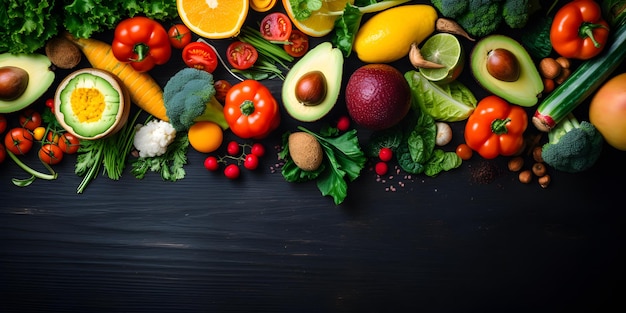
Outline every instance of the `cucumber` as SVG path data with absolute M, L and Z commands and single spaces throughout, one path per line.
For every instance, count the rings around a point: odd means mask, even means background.
M 532 119 L 533 124 L 541 131 L 547 132 L 570 113 L 588 97 L 598 89 L 620 65 L 626 57 L 626 23 L 621 23 L 612 33 L 609 38 L 610 46 L 606 47 L 602 53 L 595 57 L 582 63 L 574 71 L 568 79 L 549 94 L 539 105 Z

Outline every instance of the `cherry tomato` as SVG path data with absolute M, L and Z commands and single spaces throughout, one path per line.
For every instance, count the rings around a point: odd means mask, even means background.
M 182 57 L 185 64 L 190 67 L 206 71 L 211 73 L 217 68 L 218 62 L 218 58 L 216 52 L 210 46 L 203 42 L 192 42 L 185 46 L 182 52 Z
M 387 147 L 384 147 L 379 150 L 379 159 L 382 161 L 387 162 L 391 160 L 393 156 L 393 150 Z
M 227 146 L 227 153 L 232 156 L 235 156 L 239 154 L 240 150 L 240 148 L 239 144 L 235 141 L 230 141 Z
M 41 161 L 50 165 L 54 165 L 60 163 L 63 158 L 63 151 L 57 145 L 51 144 L 43 144 L 39 151 L 38 155 Z
M 375 168 L 375 172 L 379 175 L 381 176 L 386 174 L 388 170 L 388 166 L 386 162 L 382 161 L 380 161 L 376 163 Z
M 17 127 L 12 129 L 5 135 L 5 139 L 4 143 L 7 149 L 16 155 L 23 155 L 29 152 L 33 145 L 33 136 L 28 129 L 21 127 Z
M 459 144 L 456 149 L 456 154 L 463 160 L 467 160 L 471 159 L 472 155 L 473 155 L 473 151 L 467 144 L 463 143 L 461 144 Z
M 169 39 L 172 46 L 177 49 L 183 49 L 186 45 L 190 43 L 192 38 L 192 33 L 186 25 L 182 24 L 175 24 L 169 28 L 168 33 Z
M 204 163 L 204 167 L 208 170 L 211 171 L 215 171 L 219 168 L 219 164 L 218 159 L 214 156 L 209 156 L 205 159 Z
M 229 164 L 224 170 L 224 174 L 227 178 L 232 179 L 236 179 L 239 177 L 240 173 L 240 168 L 235 164 Z
M 20 114 L 19 119 L 20 126 L 27 129 L 31 131 L 38 127 L 42 125 L 42 119 L 41 114 L 33 109 L 26 109 Z
M 284 50 L 290 55 L 294 57 L 300 57 L 304 55 L 308 51 L 309 47 L 309 37 L 305 34 L 297 29 L 292 29 L 291 34 L 288 40 L 291 44 L 284 44 Z
M 336 126 L 338 130 L 343 132 L 348 130 L 350 126 L 350 118 L 347 116 L 341 116 L 337 122 L 337 124 Z
M 54 112 L 54 99 L 50 98 L 48 98 L 45 102 L 45 106 L 49 108 L 51 112 Z
M 0 134 L 4 133 L 7 127 L 7 122 L 6 117 L 2 114 L 0 114 Z
M 262 157 L 265 153 L 265 148 L 263 144 L 259 143 L 256 143 L 252 145 L 251 150 L 251 154 L 253 154 L 257 156 L 258 157 Z
M 73 154 L 77 152 L 80 147 L 80 139 L 74 135 L 70 133 L 65 132 L 59 137 L 57 145 L 58 145 L 64 153 L 69 154 Z
M 4 161 L 6 158 L 6 151 L 4 145 L 0 143 L 0 163 L 4 162 Z
M 244 70 L 252 67 L 258 58 L 258 53 L 255 47 L 248 43 L 240 41 L 234 41 L 228 46 L 226 54 L 228 62 L 235 68 L 240 70 Z
M 43 138 L 46 132 L 46 128 L 42 126 L 36 128 L 32 131 L 34 140 L 41 141 Z
M 60 134 L 56 132 L 52 131 L 51 131 L 47 133 L 46 139 L 48 143 L 57 144 L 58 144 L 60 138 Z
M 257 156 L 254 154 L 251 153 L 246 155 L 245 159 L 243 164 L 245 168 L 249 170 L 253 170 L 257 168 L 259 164 L 259 160 Z
M 224 103 L 226 96 L 226 95 L 232 86 L 233 85 L 229 82 L 225 80 L 221 79 L 214 82 L 214 87 L 216 91 L 215 97 L 220 103 Z
M 260 26 L 260 31 L 262 35 L 266 40 L 271 41 L 288 41 L 290 37 L 292 30 L 292 23 L 288 16 L 280 12 L 274 12 L 265 16 L 262 20 Z

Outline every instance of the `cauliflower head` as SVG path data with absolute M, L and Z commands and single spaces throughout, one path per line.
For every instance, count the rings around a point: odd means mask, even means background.
M 136 131 L 133 142 L 134 146 L 139 152 L 139 157 L 153 157 L 162 155 L 167 151 L 167 147 L 173 142 L 176 136 L 176 129 L 168 122 L 160 120 L 152 120 L 144 125 L 137 125 Z

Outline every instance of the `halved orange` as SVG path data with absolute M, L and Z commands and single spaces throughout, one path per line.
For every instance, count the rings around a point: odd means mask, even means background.
M 304 20 L 297 20 L 291 7 L 290 0 L 282 0 L 283 6 L 287 14 L 295 26 L 304 33 L 313 37 L 321 37 L 326 35 L 333 30 L 335 21 L 340 15 L 330 14 L 328 12 L 343 12 L 347 2 L 354 3 L 354 0 L 330 0 L 322 1 L 322 6 L 320 10 L 313 12 L 311 16 Z
M 202 37 L 213 39 L 231 38 L 239 34 L 240 30 L 244 23 L 248 13 L 249 5 L 249 0 L 176 0 L 178 13 L 184 24 L 194 33 Z

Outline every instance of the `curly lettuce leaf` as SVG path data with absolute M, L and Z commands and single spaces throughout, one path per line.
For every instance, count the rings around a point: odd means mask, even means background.
M 411 89 L 412 101 L 412 105 L 417 107 L 431 116 L 438 121 L 452 122 L 461 121 L 467 119 L 474 110 L 477 104 L 477 100 L 471 90 L 460 82 L 454 81 L 448 84 L 439 85 L 430 81 L 417 71 L 412 70 L 405 73 L 405 77 Z
M 1 22 L 0 27 L 0 53 L 8 52 L 13 54 L 24 53 L 30 54 L 38 50 L 44 46 L 46 41 L 58 33 L 58 18 L 54 16 L 55 6 L 55 0 L 25 0 L 23 1 L 9 1 L 0 7 L 0 18 Z

